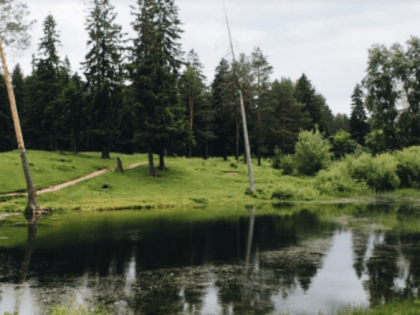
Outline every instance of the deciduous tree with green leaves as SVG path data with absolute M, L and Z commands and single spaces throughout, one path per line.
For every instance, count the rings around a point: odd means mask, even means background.
M 378 130 L 382 130 L 385 142 L 385 146 L 390 150 L 397 150 L 400 146 L 397 131 L 397 120 L 398 112 L 396 107 L 396 103 L 399 96 L 397 88 L 397 77 L 395 76 L 394 67 L 392 59 L 392 53 L 383 45 L 374 45 L 369 51 L 369 56 L 367 74 L 363 81 L 364 85 L 367 90 L 366 102 L 366 106 L 372 114 L 373 128 Z

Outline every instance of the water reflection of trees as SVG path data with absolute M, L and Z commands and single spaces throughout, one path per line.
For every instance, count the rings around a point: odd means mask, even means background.
M 92 301 L 109 303 L 122 300 L 127 302 L 134 311 L 149 314 L 157 314 L 176 313 L 184 308 L 191 313 L 205 308 L 208 299 L 213 293 L 224 313 L 230 308 L 236 311 L 243 309 L 266 313 L 274 308 L 270 297 L 281 292 L 285 297 L 300 286 L 305 290 L 309 287 L 311 282 L 322 262 L 323 252 L 319 249 L 312 252 L 306 258 L 297 248 L 299 238 L 322 235 L 333 227 L 329 224 L 325 223 L 307 209 L 290 215 L 258 216 L 254 218 L 252 238 L 250 238 L 250 218 L 242 218 L 231 222 L 221 221 L 201 223 L 188 223 L 174 230 L 164 229 L 146 235 L 97 239 L 75 244 L 67 243 L 55 248 L 42 247 L 42 251 L 34 251 L 37 225 L 33 225 L 28 231 L 28 245 L 20 275 L 25 279 L 28 272 L 37 281 L 39 300 L 44 296 L 52 296 L 64 286 L 73 288 L 70 294 L 75 294 L 79 287 L 85 290 L 81 297 L 88 297 L 87 291 L 91 292 L 90 296 L 99 296 L 98 300 Z M 20 264 L 22 257 L 7 256 L 8 265 Z M 244 262 L 248 252 L 247 286 L 244 290 Z M 130 271 L 135 274 L 135 281 L 127 276 Z M 58 304 L 65 299 L 57 297 Z M 103 233 L 107 235 L 107 230 L 104 226 Z
M 418 297 L 418 289 L 420 285 L 420 233 L 406 233 L 395 231 L 378 231 L 370 233 L 358 231 L 353 231 L 353 239 L 354 267 L 358 276 L 363 278 L 365 288 L 369 293 L 371 303 L 376 304 L 397 299 L 402 299 Z M 420 217 L 419 209 L 411 206 L 401 205 L 397 212 L 397 219 L 399 222 L 416 219 Z

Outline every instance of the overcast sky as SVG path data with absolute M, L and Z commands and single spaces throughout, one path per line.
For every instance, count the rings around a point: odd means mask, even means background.
M 297 80 L 304 72 L 315 87 L 327 100 L 328 104 L 334 113 L 350 113 L 351 95 L 355 85 L 363 79 L 367 63 L 368 50 L 374 44 L 384 44 L 388 46 L 396 42 L 403 44 L 412 36 L 420 36 L 420 1 L 365 1 L 319 0 L 315 1 L 287 0 L 224 0 L 231 28 L 236 54 L 243 52 L 249 56 L 255 46 L 259 46 L 274 69 L 272 80 L 286 77 Z M 209 83 L 214 79 L 214 71 L 221 58 L 229 58 L 229 44 L 222 0 L 176 0 L 183 31 L 181 42 L 184 51 L 195 50 L 204 66 L 204 71 Z M 38 21 L 31 31 L 32 44 L 22 57 L 14 57 L 8 60 L 10 69 L 20 62 L 25 75 L 30 74 L 31 54 L 36 53 L 39 41 L 43 35 L 42 26 L 45 17 L 50 13 L 54 16 L 60 33 L 62 46 L 58 48 L 61 59 L 68 55 L 73 71 L 80 72 L 80 63 L 87 53 L 85 23 L 87 12 L 87 6 L 84 0 L 21 0 L 27 3 L 31 12 L 30 18 Z M 133 18 L 130 14 L 130 5 L 136 5 L 136 0 L 110 0 L 118 12 L 117 23 L 123 26 L 123 32 L 133 36 L 131 25 Z

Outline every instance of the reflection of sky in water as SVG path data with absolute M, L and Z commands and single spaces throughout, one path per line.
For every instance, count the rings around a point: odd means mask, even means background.
M 127 296 L 131 295 L 132 291 L 132 285 L 135 283 L 136 279 L 136 261 L 135 250 L 133 250 L 130 261 L 125 269 L 125 284 L 124 291 Z
M 19 315 L 30 315 L 37 314 L 37 308 L 33 297 L 33 293 L 29 283 L 28 282 L 21 286 L 10 284 L 6 284 L 0 285 L 0 314 L 4 314 L 5 312 L 9 312 L 13 314 L 16 311 L 18 311 Z
M 203 303 L 200 314 L 204 315 L 215 314 L 220 314 L 222 310 L 222 308 L 220 305 L 218 296 L 219 290 L 215 285 L 215 276 L 210 271 L 209 274 L 209 279 L 211 279 L 209 283 L 208 284 L 206 291 L 203 297 L 202 303 Z
M 85 272 L 85 273 L 83 277 L 83 281 L 81 285 L 74 290 L 73 297 L 74 295 L 76 305 L 88 306 L 89 305 L 89 301 L 92 299 L 93 295 L 92 289 L 88 287 L 88 282 L 89 278 L 88 276 L 88 272 Z
M 366 263 L 376 255 L 375 247 L 386 242 L 384 232 L 375 232 L 363 235 L 363 248 L 366 248 L 363 259 L 364 269 L 361 279 L 357 278 L 354 265 L 352 231 L 336 231 L 332 236 L 331 247 L 326 251 L 322 261 L 322 265 L 311 280 L 309 288 L 305 293 L 296 278 L 291 286 L 287 282 L 283 284 L 281 276 L 273 291 L 264 285 L 276 278 L 276 274 L 273 269 L 266 268 L 264 264 L 264 249 L 259 249 L 257 245 L 252 250 L 250 258 L 250 268 L 248 272 L 249 279 L 253 279 L 244 291 L 242 298 L 246 297 L 250 305 L 269 299 L 273 304 L 272 314 L 278 314 L 283 312 L 317 314 L 321 312 L 329 314 L 344 305 L 368 305 L 369 294 L 362 284 L 370 278 L 367 272 Z M 63 283 L 63 294 L 60 298 L 64 305 L 72 299 L 79 305 L 86 306 L 103 291 L 121 293 L 117 298 L 128 301 L 128 305 L 134 306 L 135 292 L 133 288 L 136 283 L 141 281 L 143 268 L 140 261 L 137 265 L 139 247 L 134 246 L 128 249 L 131 255 L 125 256 L 123 272 L 118 264 L 118 255 L 112 256 L 107 262 L 102 275 L 87 268 L 69 283 Z M 237 296 L 232 298 L 234 302 L 221 296 L 225 290 L 219 283 L 215 286 L 217 272 L 213 273 L 213 268 L 217 268 L 217 264 L 207 269 L 204 265 L 203 272 L 207 276 L 203 294 L 198 297 L 199 302 L 186 303 L 184 286 L 178 285 L 179 299 L 176 303 L 183 308 L 185 314 L 233 314 L 234 304 L 238 303 Z M 46 300 L 40 299 L 35 285 L 32 289 L 33 279 L 19 287 L 13 284 L 0 284 L 0 313 L 19 311 L 19 315 L 43 314 L 38 311 Z M 398 237 L 397 250 L 397 274 L 394 279 L 394 289 L 401 291 L 405 288 L 410 268 L 410 256 L 406 257 L 402 251 Z M 240 275 L 235 275 L 235 281 L 242 279 Z M 223 262 L 222 267 L 230 262 Z M 288 292 L 283 297 L 283 290 Z M 228 301 L 222 305 L 223 300 Z
M 352 246 L 351 232 L 336 232 L 333 236 L 333 246 L 327 254 L 323 262 L 322 268 L 318 270 L 317 274 L 311 281 L 310 287 L 305 293 L 299 285 L 295 291 L 286 298 L 280 295 L 271 296 L 275 307 L 275 314 L 280 313 L 285 311 L 315 313 L 322 312 L 329 313 L 333 310 L 335 310 L 344 304 L 357 305 L 366 305 L 368 302 L 366 293 L 363 288 L 362 281 L 358 279 L 353 266 L 353 260 L 351 248 Z

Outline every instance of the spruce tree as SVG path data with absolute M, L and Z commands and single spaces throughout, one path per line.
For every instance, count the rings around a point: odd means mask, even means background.
M 57 47 L 60 43 L 59 37 L 59 33 L 56 29 L 56 23 L 52 15 L 48 15 L 45 20 L 43 26 L 44 35 L 39 45 L 40 57 L 35 62 L 35 73 L 33 73 L 34 79 L 29 87 L 30 96 L 27 103 L 28 109 L 28 128 L 27 133 L 33 133 L 32 138 L 37 149 L 49 149 L 58 150 L 58 142 L 60 122 L 57 114 L 58 112 L 56 101 L 60 93 L 59 67 L 60 61 L 57 51 Z
M 270 127 L 268 129 L 268 134 L 267 145 L 269 145 L 272 153 L 276 146 L 281 149 L 282 154 L 289 154 L 294 152 L 296 142 L 297 142 L 299 133 L 301 129 L 307 129 L 310 125 L 311 119 L 303 104 L 299 103 L 295 97 L 296 91 L 295 85 L 290 79 L 282 78 L 281 81 L 275 80 L 272 85 L 269 96 L 271 110 L 269 115 L 267 115 L 267 123 Z
M 258 165 L 261 166 L 261 152 L 263 149 L 263 143 L 266 132 L 267 127 L 269 127 L 265 123 L 265 118 L 269 112 L 264 108 L 267 108 L 267 96 L 270 86 L 269 77 L 273 70 L 273 66 L 270 66 L 266 58 L 263 54 L 260 48 L 256 47 L 252 53 L 252 66 L 254 73 L 256 81 L 255 83 L 256 87 L 257 101 L 257 122 L 256 126 L 257 138 L 257 145 Z
M 8 101 L 8 96 L 4 76 L 0 74 L 0 152 L 10 151 L 15 148 L 15 140 L 13 134 L 14 134 L 12 117 L 10 109 L 10 105 Z
M 208 120 L 209 103 L 206 98 L 206 87 L 204 83 L 205 77 L 202 72 L 203 67 L 199 60 L 198 56 L 192 49 L 187 56 L 186 68 L 181 77 L 180 82 L 180 91 L 182 100 L 186 106 L 189 114 L 189 128 L 197 141 L 200 135 L 211 136 L 210 134 L 206 134 L 206 131 Z M 192 143 L 189 144 L 188 156 L 192 157 Z
M 232 135 L 236 135 L 237 139 L 239 136 L 239 129 L 238 116 L 235 104 L 235 99 L 234 86 L 229 81 L 230 66 L 227 60 L 223 59 L 222 58 L 215 70 L 216 74 L 211 86 L 211 103 L 214 114 L 214 141 L 211 141 L 212 153 L 218 156 L 222 156 L 226 160 L 229 153 L 234 152 L 235 145 L 234 144 Z M 238 153 L 236 150 L 236 158 L 238 158 Z
M 132 7 L 135 20 L 132 24 L 137 36 L 133 41 L 133 45 L 130 63 L 128 68 L 131 81 L 132 81 L 131 90 L 134 103 L 132 107 L 135 119 L 136 130 L 135 138 L 138 143 L 147 147 L 149 162 L 149 176 L 157 176 L 153 161 L 153 151 L 158 151 L 160 158 L 159 168 L 164 169 L 164 149 L 169 146 L 185 144 L 186 140 L 191 138 L 184 107 L 180 99 L 178 89 L 178 78 L 179 68 L 182 63 L 180 45 L 177 41 L 180 37 L 179 21 L 177 15 L 177 9 L 172 0 L 137 0 L 138 8 Z
M 114 23 L 117 15 L 114 11 L 114 7 L 110 4 L 109 0 L 92 0 L 89 14 L 86 21 L 86 29 L 89 34 L 89 39 L 87 43 L 89 50 L 85 58 L 86 61 L 82 63 L 87 82 L 87 86 L 90 96 L 89 108 L 91 124 L 89 131 L 92 137 L 99 141 L 101 150 L 101 158 L 105 158 L 109 159 L 110 146 L 118 134 L 118 119 L 122 106 L 122 84 L 123 78 L 122 74 L 123 51 L 121 26 Z
M 79 75 L 77 73 L 70 77 L 69 80 L 63 89 L 58 99 L 58 103 L 60 106 L 62 114 L 63 124 L 66 128 L 66 132 L 70 137 L 70 148 L 72 152 L 79 153 L 81 132 L 84 126 L 85 118 L 83 109 L 85 105 L 85 97 L 83 89 L 83 83 Z
M 315 129 L 316 125 L 320 124 L 322 120 L 322 105 L 319 99 L 316 98 L 316 93 L 311 83 L 308 79 L 305 74 L 301 74 L 303 75 L 297 80 L 296 87 L 296 92 L 295 96 L 298 102 L 304 104 L 306 110 L 309 114 L 312 120 L 311 124 L 311 128 Z
M 25 105 L 24 102 L 25 89 L 24 76 L 22 72 L 21 68 L 19 64 L 17 64 L 13 70 L 11 76 L 13 89 L 18 110 L 19 115 L 22 125 L 24 125 L 23 121 L 24 119 L 23 114 Z
M 364 145 L 365 140 L 365 136 L 369 133 L 369 126 L 367 121 L 367 117 L 365 109 L 363 105 L 363 93 L 360 85 L 356 84 L 354 91 L 351 97 L 352 98 L 352 102 L 351 106 L 352 110 L 349 124 L 350 126 L 350 131 L 352 139 L 359 143 L 359 144 Z

